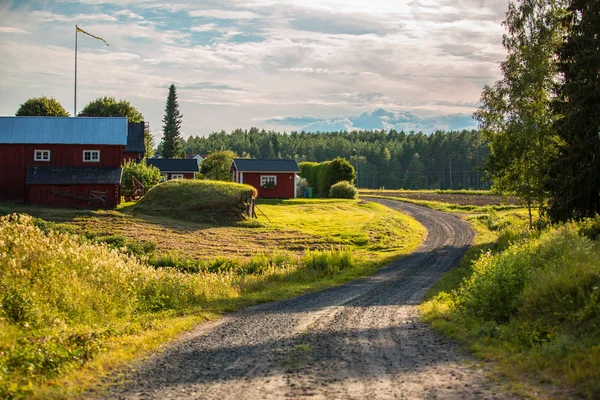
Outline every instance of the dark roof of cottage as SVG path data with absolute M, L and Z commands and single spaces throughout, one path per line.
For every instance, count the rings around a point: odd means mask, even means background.
M 122 172 L 122 168 L 106 167 L 59 167 L 37 166 L 30 166 L 27 171 L 26 184 L 46 184 L 61 185 L 84 184 L 120 184 Z
M 296 160 L 291 159 L 241 159 L 237 158 L 233 160 L 233 167 L 240 172 L 300 172 L 300 169 Z
M 127 142 L 125 152 L 132 152 L 145 153 L 144 130 L 145 125 L 143 121 L 138 123 L 134 122 L 128 122 Z
M 128 122 L 126 117 L 47 117 L 43 116 L 25 117 L 0 117 L 0 143 L 5 144 L 82 144 L 105 145 L 127 145 Z
M 184 173 L 199 172 L 198 164 L 195 159 L 173 159 L 155 158 L 147 159 L 147 164 L 152 165 L 156 167 L 163 173 Z

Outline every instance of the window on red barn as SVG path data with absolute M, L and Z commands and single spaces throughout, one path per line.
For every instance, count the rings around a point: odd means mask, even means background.
M 50 150 L 34 150 L 34 160 L 37 161 L 50 161 Z
M 100 151 L 98 150 L 84 150 L 83 153 L 83 161 L 86 162 L 99 162 L 100 160 Z

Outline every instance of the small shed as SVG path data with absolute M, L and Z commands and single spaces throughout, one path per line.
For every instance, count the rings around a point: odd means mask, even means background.
M 154 158 L 150 159 L 147 159 L 147 165 L 151 165 L 157 167 L 160 171 L 165 180 L 186 179 L 194 179 L 195 173 L 199 172 L 198 164 L 195 159 L 175 159 Z
M 30 166 L 27 171 L 26 182 L 26 200 L 29 204 L 49 206 L 70 207 L 94 207 L 109 208 L 117 206 L 120 200 L 120 185 L 122 173 L 122 168 L 108 167 L 62 167 L 40 166 Z
M 296 176 L 301 171 L 296 160 L 272 159 L 241 159 L 237 158 L 233 160 L 231 168 L 233 182 L 242 183 L 250 185 L 257 189 L 259 198 L 277 198 L 284 199 L 296 197 Z

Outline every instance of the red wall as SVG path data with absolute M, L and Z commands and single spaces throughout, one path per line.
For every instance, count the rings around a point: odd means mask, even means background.
M 70 145 L 54 144 L 50 145 L 22 144 L 0 144 L 0 199 L 15 201 L 23 201 L 25 197 L 25 183 L 27 168 L 32 165 L 48 166 L 91 167 L 121 167 L 125 146 L 111 145 Z M 100 150 L 100 162 L 83 162 L 83 150 Z M 50 161 L 34 161 L 34 150 L 50 150 Z
M 294 198 L 295 182 L 294 173 L 261 173 L 243 172 L 243 183 L 255 187 L 258 191 L 258 198 L 279 198 L 281 199 Z M 260 186 L 260 175 L 273 176 L 277 176 L 277 187 L 273 189 L 265 189 Z
M 108 184 L 110 185 L 27 185 L 27 201 L 29 204 L 61 207 L 91 207 L 96 208 L 101 207 L 110 208 L 118 206 L 120 198 L 120 185 Z M 90 198 L 90 191 L 106 192 L 106 204 L 95 202 L 90 204 L 88 201 L 69 197 L 53 193 L 51 191 L 71 194 L 81 197 Z
M 123 163 L 130 161 L 132 161 L 137 162 L 137 161 L 142 159 L 142 157 L 141 153 L 137 152 L 124 152 L 123 155 Z

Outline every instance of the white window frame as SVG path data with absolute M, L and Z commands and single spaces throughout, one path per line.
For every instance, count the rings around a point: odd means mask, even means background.
M 275 175 L 261 175 L 260 178 L 260 186 L 263 187 L 264 187 L 264 185 L 268 183 L 272 183 L 275 185 L 277 185 L 277 176 Z
M 100 162 L 100 150 L 83 150 L 83 162 Z M 90 159 L 88 160 L 86 160 L 86 153 L 89 153 L 90 155 Z M 93 157 L 94 153 L 96 156 L 96 158 Z
M 171 179 L 169 180 L 176 180 L 185 179 L 184 176 L 184 174 L 171 174 Z
M 34 161 L 39 161 L 48 162 L 50 161 L 51 151 L 49 150 L 45 150 L 35 149 L 34 152 Z

